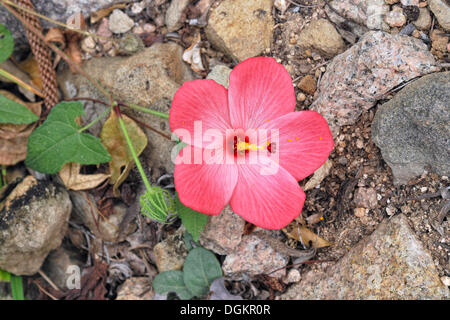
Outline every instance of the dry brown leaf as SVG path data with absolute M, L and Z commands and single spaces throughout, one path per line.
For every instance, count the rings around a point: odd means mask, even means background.
M 26 156 L 28 137 L 36 126 L 36 122 L 29 124 L 0 124 L 0 164 L 9 165 L 13 165 L 20 161 L 24 160 Z M 42 109 L 42 102 L 36 103 L 26 103 L 9 92 L 8 91 L 0 90 L 0 94 L 27 107 L 31 111 L 38 116 L 40 116 Z
M 119 125 L 116 113 L 111 111 L 111 115 L 104 125 L 101 132 L 100 137 L 102 142 L 112 156 L 112 161 L 109 163 L 111 176 L 110 183 L 114 185 L 114 195 L 118 197 L 119 193 L 118 188 L 126 178 L 134 165 L 134 161 Z M 143 130 L 130 118 L 125 115 L 122 115 L 123 120 L 137 155 L 140 155 L 147 145 L 147 137 Z M 122 171 L 123 166 L 126 168 Z
M 332 245 L 332 243 L 322 238 L 306 227 L 304 226 L 300 226 L 294 225 L 292 229 L 289 231 L 285 228 L 283 230 L 287 236 L 298 241 L 307 246 L 311 243 L 312 247 L 316 249 Z
M 111 175 L 103 174 L 88 174 L 90 175 L 81 174 L 80 171 L 81 165 L 77 163 L 66 163 L 62 168 L 59 173 L 59 175 L 67 189 L 79 191 L 80 190 L 84 190 L 91 189 L 96 187 L 106 180 Z
M 127 7 L 128 5 L 124 3 L 119 3 L 107 8 L 100 9 L 95 12 L 91 13 L 90 19 L 90 23 L 93 24 L 97 23 L 99 21 L 103 18 L 109 16 L 112 11 L 116 9 L 123 9 Z
M 317 186 L 328 176 L 331 169 L 333 165 L 332 159 L 328 159 L 320 168 L 315 171 L 313 175 L 304 186 L 303 189 L 305 191 L 315 188 Z
M 40 90 L 41 90 L 42 92 L 43 88 L 42 80 L 38 64 L 34 56 L 30 55 L 30 56 L 19 64 L 20 69 L 29 75 L 33 84 Z

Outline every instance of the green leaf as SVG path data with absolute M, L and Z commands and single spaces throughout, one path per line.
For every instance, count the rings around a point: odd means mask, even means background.
M 10 279 L 11 289 L 12 295 L 14 300 L 24 300 L 24 294 L 23 289 L 22 278 L 21 276 L 11 275 L 11 281 Z
M 11 278 L 11 276 L 9 272 L 5 271 L 0 269 L 0 282 L 9 282 Z
M 0 63 L 4 62 L 5 61 L 9 58 L 13 51 L 14 47 L 14 40 L 12 35 L 10 31 L 2 24 L 0 24 Z
M 89 134 L 82 133 L 79 126 L 74 119 L 84 114 L 82 102 L 63 102 L 53 107 L 46 121 L 30 135 L 28 142 L 28 148 L 26 162 L 27 166 L 39 172 L 51 174 L 57 173 L 61 169 L 63 165 L 70 162 L 74 162 L 82 164 L 97 164 L 111 161 L 111 157 L 99 139 Z
M 192 236 L 194 241 L 198 241 L 201 233 L 204 229 L 205 226 L 208 222 L 209 216 L 198 212 L 182 204 L 178 197 L 178 194 L 176 194 L 176 209 L 178 214 L 182 221 L 182 223 L 186 228 L 186 229 Z
M 161 294 L 172 292 L 175 292 L 180 298 L 184 300 L 191 299 L 193 295 L 186 286 L 184 282 L 183 276 L 183 272 L 178 270 L 170 271 L 160 273 L 154 278 L 153 283 L 153 287 L 156 293 Z
M 222 276 L 222 270 L 218 260 L 213 253 L 201 247 L 199 247 L 190 251 L 184 264 L 184 282 L 189 290 L 196 296 L 199 297 L 205 296 L 208 292 L 211 285 L 214 280 Z
M 39 120 L 39 117 L 32 112 L 25 106 L 22 104 L 12 100 L 8 98 L 1 94 L 0 95 L 0 123 L 21 124 L 28 124 Z

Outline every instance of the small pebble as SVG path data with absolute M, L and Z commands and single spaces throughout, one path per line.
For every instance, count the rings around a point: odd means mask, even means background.
M 355 208 L 354 210 L 354 214 L 356 217 L 361 218 L 365 216 L 366 214 L 366 210 L 368 213 L 368 209 L 364 208 Z
M 297 100 L 301 102 L 305 101 L 306 99 L 306 95 L 303 93 L 299 93 L 297 96 Z

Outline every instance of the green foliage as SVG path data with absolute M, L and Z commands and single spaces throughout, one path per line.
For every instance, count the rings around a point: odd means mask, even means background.
M 162 223 L 167 223 L 167 220 L 170 213 L 174 211 L 174 205 L 172 197 L 168 191 L 163 189 L 159 187 L 153 187 L 149 190 L 147 190 L 145 194 L 140 197 L 141 213 L 146 216 Z
M 10 31 L 2 24 L 0 24 L 0 63 L 1 63 L 7 60 L 11 55 L 13 51 L 14 47 L 14 40 L 12 35 Z
M 222 270 L 219 262 L 213 253 L 201 247 L 191 250 L 186 259 L 184 266 L 184 282 L 189 290 L 196 296 L 200 297 L 207 294 L 212 283 L 216 279 L 222 276 Z
M 14 300 L 24 300 L 24 294 L 23 290 L 22 277 L 20 276 L 11 275 L 11 279 L 10 280 L 12 295 Z
M 88 134 L 82 133 L 83 129 L 75 122 L 75 118 L 84 114 L 82 102 L 63 102 L 53 107 L 46 121 L 30 135 L 28 142 L 28 149 L 26 161 L 27 166 L 39 172 L 51 174 L 57 173 L 61 169 L 63 165 L 70 162 L 74 162 L 82 164 L 97 164 L 111 161 L 111 157 L 98 138 Z
M 192 236 L 194 241 L 198 241 L 201 233 L 208 222 L 209 216 L 198 212 L 188 207 L 181 203 L 177 193 L 176 198 L 176 209 L 178 214 L 182 221 L 182 223 L 186 228 L 186 229 Z
M 201 247 L 197 247 L 189 252 L 185 262 L 183 271 L 169 271 L 158 274 L 153 281 L 153 287 L 156 292 L 160 294 L 171 292 L 176 292 L 181 299 L 189 299 L 194 296 L 201 297 L 205 296 L 208 292 L 211 285 L 214 280 L 222 276 L 222 271 L 219 262 L 213 253 Z
M 4 96 L 0 93 L 0 123 L 21 124 L 28 124 L 36 121 L 40 118 L 37 116 L 26 107 L 23 105 Z
M 11 276 L 9 272 L 5 271 L 0 269 L 0 282 L 9 282 L 11 278 Z
M 194 296 L 193 295 L 186 286 L 183 279 L 183 272 L 178 270 L 169 271 L 159 274 L 154 278 L 153 283 L 153 287 L 156 293 L 163 294 L 171 292 L 175 292 L 180 298 L 185 300 L 190 299 Z

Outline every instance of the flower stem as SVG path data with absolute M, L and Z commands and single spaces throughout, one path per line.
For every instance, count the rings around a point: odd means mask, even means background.
M 13 82 L 22 87 L 38 96 L 43 97 L 44 97 L 43 93 L 39 91 L 39 90 L 28 84 L 23 81 L 15 76 L 11 74 L 5 70 L 1 68 L 0 69 L 0 76 L 4 76 L 3 77 L 8 79 Z
M 161 112 L 149 109 L 135 104 L 130 104 L 132 103 L 125 104 L 121 103 L 123 106 L 140 111 L 144 113 L 146 113 L 158 116 L 161 118 L 165 119 L 169 119 L 169 115 L 166 113 Z
M 129 136 L 120 112 L 119 106 L 116 103 L 115 107 L 115 111 L 118 117 L 119 122 L 120 126 L 125 138 L 130 150 L 132 156 L 135 162 L 139 172 L 142 178 L 146 188 L 148 192 L 152 193 L 152 188 L 146 176 L 145 172 L 137 155 L 135 151 L 131 140 Z
M 106 109 L 103 113 L 91 122 L 85 126 L 79 129 L 78 132 L 80 133 L 88 129 L 94 125 L 99 121 L 105 117 L 109 112 L 110 114 L 110 109 Z

